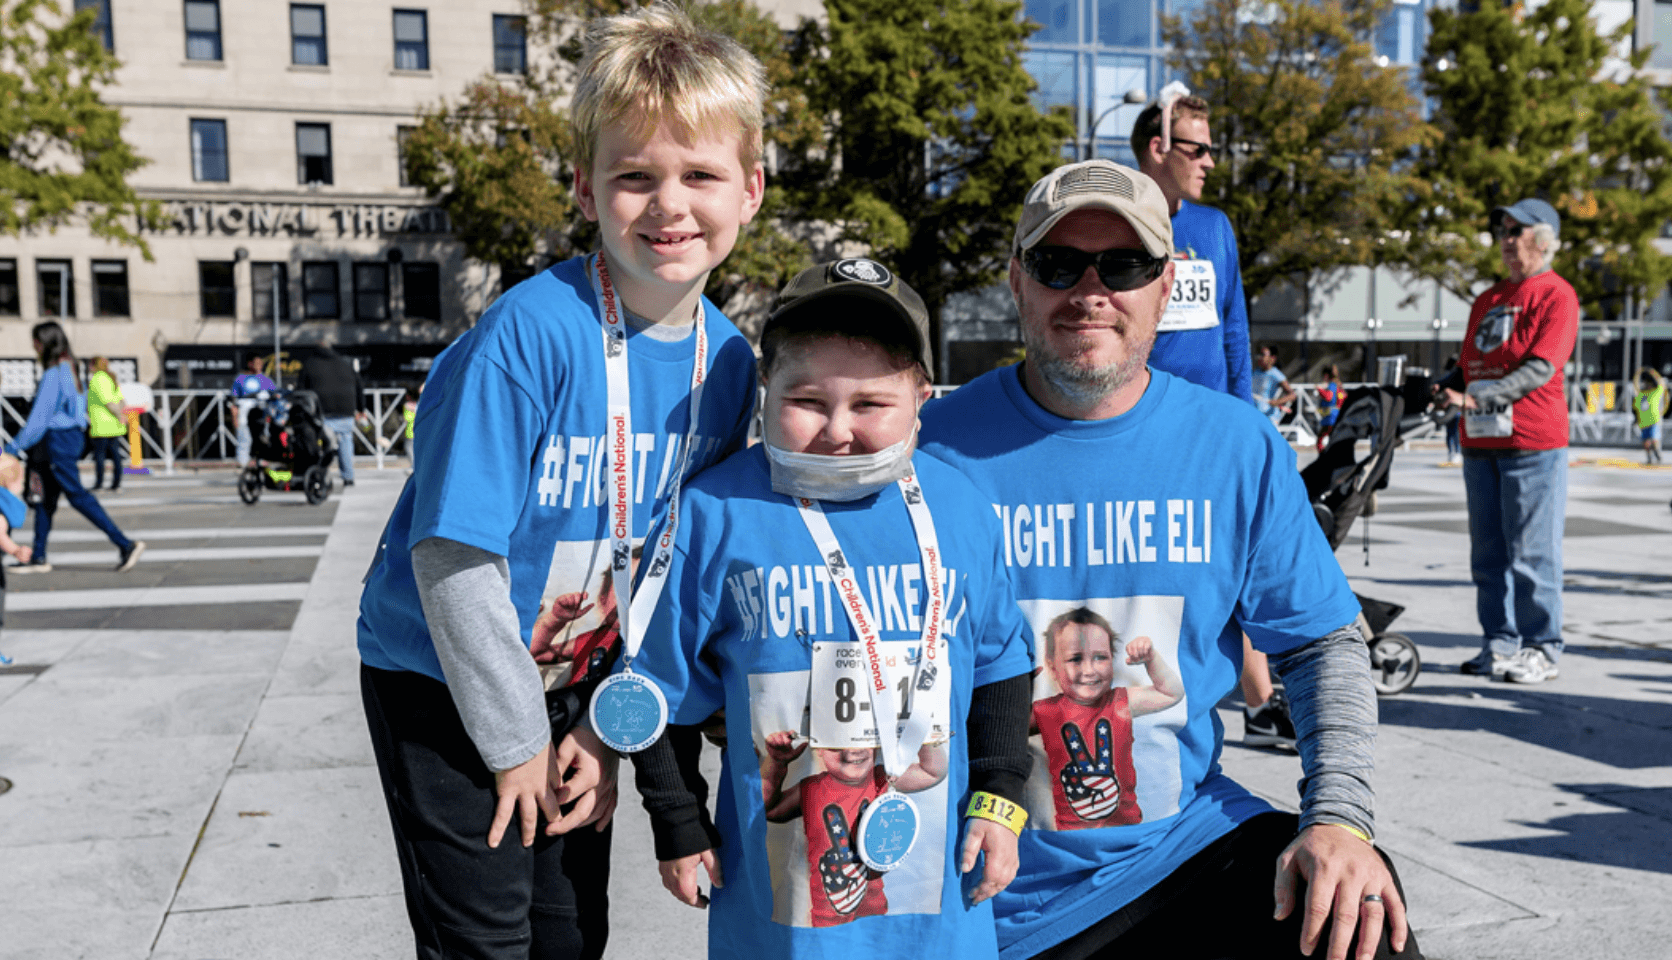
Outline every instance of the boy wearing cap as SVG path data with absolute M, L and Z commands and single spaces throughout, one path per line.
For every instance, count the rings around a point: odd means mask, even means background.
M 1471 309 L 1459 366 L 1439 386 L 1450 405 L 1463 408 L 1463 469 L 1470 519 L 1472 577 L 1477 589 L 1477 613 L 1483 632 L 1483 647 L 1460 671 L 1520 683 L 1540 683 L 1557 677 L 1562 648 L 1562 540 L 1566 501 L 1569 428 L 1563 365 L 1572 354 L 1580 323 L 1577 296 L 1570 284 L 1552 271 L 1552 260 L 1559 247 L 1560 217 L 1550 203 L 1532 197 L 1491 212 L 1489 223 L 1509 275 L 1479 296 Z
M 1036 761 L 1027 788 L 1029 827 L 1022 835 L 1018 879 L 995 900 L 1002 957 L 1278 957 L 1415 956 L 1396 879 L 1369 840 L 1375 829 L 1371 786 L 1376 706 L 1356 600 L 1312 516 L 1291 449 L 1249 404 L 1146 366 L 1176 268 L 1166 198 L 1150 178 L 1101 159 L 1060 167 L 1032 187 L 1021 212 L 1009 274 L 1027 352 L 1023 363 L 988 373 L 924 410 L 924 447 L 984 488 L 1006 531 L 1005 556 L 1023 609 L 1040 632 L 1064 612 L 1089 609 L 1119 635 L 1149 639 L 1148 657 L 1176 668 L 1164 684 L 1177 701 L 1132 720 L 1131 767 L 1139 822 L 1092 826 L 1055 822 L 1048 764 Z M 1304 776 L 1299 816 L 1278 812 L 1227 777 L 1218 764 L 1224 733 L 1214 708 L 1237 683 L 1243 633 L 1273 660 L 1291 695 Z M 1141 665 L 1110 662 L 1111 687 L 1144 683 Z M 1033 696 L 1047 699 L 1057 684 L 1040 675 Z M 1210 438 L 1193 427 L 1203 422 L 1220 426 Z
M 1026 776 L 1030 636 L 1004 571 L 1000 535 L 986 499 L 957 472 L 915 450 L 918 409 L 930 394 L 926 311 L 919 297 L 880 263 L 851 259 L 817 265 L 797 276 L 780 295 L 762 333 L 763 441 L 698 477 L 685 489 L 667 588 L 632 668 L 663 691 L 674 726 L 656 745 L 632 756 L 652 824 L 663 883 L 680 901 L 700 906 L 699 865 L 712 882 L 709 957 L 996 957 L 990 898 L 1014 876 L 1021 785 Z M 784 823 L 779 798 L 797 785 L 821 783 L 815 758 L 833 751 L 876 757 L 888 785 L 850 810 L 833 800 Z M 696 725 L 723 707 L 727 732 L 717 824 L 706 821 L 706 785 L 674 747 L 684 725 Z M 872 853 L 904 855 L 894 864 L 867 857 L 869 811 L 910 798 L 916 829 L 895 834 Z M 886 911 L 867 893 L 887 869 Z M 923 776 L 925 751 L 938 758 L 933 776 Z

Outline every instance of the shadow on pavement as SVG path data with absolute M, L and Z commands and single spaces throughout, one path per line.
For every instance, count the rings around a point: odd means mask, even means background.
M 1672 860 L 1667 857 L 1665 839 L 1667 822 L 1661 817 L 1632 810 L 1621 810 L 1617 812 L 1565 815 L 1542 822 L 1518 821 L 1524 827 L 1557 832 L 1556 836 L 1469 842 L 1459 844 L 1465 847 L 1662 873 L 1672 873 Z M 1603 802 L 1614 802 L 1608 797 L 1594 797 Z

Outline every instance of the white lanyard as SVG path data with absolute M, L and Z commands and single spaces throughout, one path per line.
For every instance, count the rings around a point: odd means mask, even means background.
M 610 533 L 612 582 L 625 663 L 629 664 L 641 647 L 649 617 L 666 582 L 672 545 L 679 521 L 678 504 L 683 477 L 691 461 L 698 428 L 703 384 L 706 378 L 707 344 L 704 312 L 699 302 L 695 324 L 695 356 L 690 389 L 689 424 L 669 490 L 668 518 L 637 591 L 631 590 L 634 483 L 632 473 L 634 436 L 632 428 L 626 326 L 602 252 L 597 253 L 588 269 L 602 313 L 602 331 L 608 395 L 607 463 L 610 506 L 607 525 Z
M 896 696 L 896 680 L 881 657 L 880 640 L 876 622 L 834 533 L 818 501 L 805 498 L 795 498 L 802 519 L 815 542 L 866 657 L 873 718 L 876 723 L 881 757 L 891 784 L 905 772 L 924 743 L 933 719 L 929 711 L 915 711 L 897 728 L 900 711 Z M 911 676 L 910 688 L 928 694 L 941 679 L 936 663 L 945 605 L 942 559 L 932 518 L 915 475 L 898 480 L 916 535 L 928 595 L 917 665 Z

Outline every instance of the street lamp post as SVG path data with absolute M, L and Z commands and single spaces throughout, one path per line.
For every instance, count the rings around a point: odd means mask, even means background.
M 1082 153 L 1081 160 L 1088 160 L 1093 159 L 1096 140 L 1096 131 L 1103 121 L 1112 113 L 1127 105 L 1142 105 L 1148 101 L 1148 95 L 1141 89 L 1135 88 L 1128 91 L 1121 100 L 1103 111 L 1092 121 L 1088 129 Z

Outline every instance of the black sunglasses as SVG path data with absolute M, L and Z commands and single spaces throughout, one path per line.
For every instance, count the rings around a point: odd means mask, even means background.
M 1174 148 L 1178 148 L 1182 144 L 1194 149 L 1186 149 L 1181 151 L 1191 160 L 1199 160 L 1206 156 L 1216 156 L 1217 148 L 1213 145 L 1191 140 L 1174 137 L 1170 139 Z
M 1159 278 L 1168 262 L 1168 258 L 1153 258 L 1139 250 L 1117 249 L 1094 253 L 1071 247 L 1039 245 L 1024 251 L 1020 257 L 1023 270 L 1036 281 L 1051 289 L 1064 290 L 1074 287 L 1089 266 L 1094 266 L 1099 280 L 1111 293 L 1142 288 Z
M 1518 238 L 1527 227 L 1517 222 L 1506 223 L 1501 222 L 1493 227 L 1492 232 L 1495 238 L 1499 240 L 1506 238 Z

